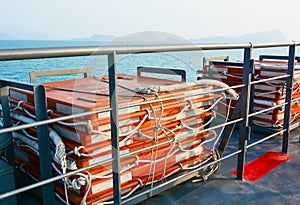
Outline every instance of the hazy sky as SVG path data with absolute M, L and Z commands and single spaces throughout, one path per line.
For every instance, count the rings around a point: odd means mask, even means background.
M 36 0 L 0 0 L 0 33 L 39 33 L 60 38 L 87 37 L 96 33 L 101 34 L 110 34 L 118 36 L 141 31 L 157 31 L 166 32 L 178 35 L 185 38 L 198 38 L 212 36 L 237 36 L 246 33 L 271 30 L 274 29 L 281 29 L 286 38 L 300 40 L 299 13 L 300 0 L 251 0 L 247 1 L 239 0 L 149 0 Z

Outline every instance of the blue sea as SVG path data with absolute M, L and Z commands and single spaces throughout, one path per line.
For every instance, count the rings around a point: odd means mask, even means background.
M 187 77 L 188 81 L 194 81 L 197 75 L 196 71 L 202 68 L 202 61 L 203 57 L 220 56 L 229 55 L 231 61 L 243 60 L 243 49 L 238 50 L 208 51 L 179 52 L 144 54 L 118 55 L 117 58 L 117 73 L 136 74 L 136 68 L 139 66 L 148 66 L 166 68 L 172 68 L 185 69 L 187 72 Z M 30 82 L 29 73 L 33 71 L 42 70 L 48 70 L 68 68 L 80 68 L 87 67 L 92 69 L 92 75 L 97 76 L 107 75 L 107 56 L 102 56 L 90 55 L 92 56 L 79 57 L 57 58 L 10 61 L 0 61 L 0 78 L 12 79 L 17 81 Z M 99 46 L 99 47 L 110 44 L 106 42 L 86 41 L 36 40 L 0 40 L 0 49 L 29 48 L 58 47 L 81 46 Z M 253 54 L 256 59 L 261 54 L 271 54 L 288 55 L 288 48 L 274 48 L 272 49 L 255 49 Z M 36 79 L 38 83 L 46 81 L 54 81 L 64 79 L 74 78 L 74 76 L 56 76 L 54 77 L 40 78 Z

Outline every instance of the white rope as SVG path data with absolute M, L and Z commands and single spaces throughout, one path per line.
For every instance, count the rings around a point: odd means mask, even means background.
M 244 78 L 242 76 L 238 76 L 230 74 L 225 71 L 222 72 L 218 74 L 221 76 L 222 76 L 222 75 L 231 77 L 240 79 Z
M 174 136 L 174 142 L 173 140 L 172 145 L 169 151 L 165 157 L 164 163 L 164 167 L 163 171 L 162 178 L 165 178 L 165 174 L 167 167 L 167 160 L 169 157 L 169 156 L 174 154 L 177 152 L 170 154 L 172 153 L 171 152 L 175 147 L 175 146 L 178 142 L 178 140 L 175 133 L 173 131 L 172 133 Z
M 135 162 L 135 163 L 129 165 L 131 166 L 125 167 L 126 168 L 120 170 L 120 174 L 125 172 L 133 168 L 139 164 L 138 158 L 136 155 L 137 159 Z M 95 175 L 91 175 L 91 179 L 108 179 L 113 177 L 112 172 L 111 174 L 103 176 Z
M 209 108 L 205 109 L 194 108 L 192 109 L 200 112 L 198 114 L 210 111 L 211 110 L 220 102 L 222 102 L 220 101 L 226 98 L 224 94 L 223 96 L 217 99 Z
M 226 84 L 222 82 L 216 80 L 208 79 L 203 79 L 198 81 L 172 85 L 156 86 L 151 86 L 147 88 L 143 88 L 139 87 L 134 90 L 138 93 L 147 94 L 154 94 L 162 92 L 170 92 L 174 91 L 181 90 L 198 86 L 207 85 L 217 86 L 218 87 L 224 88 L 228 89 L 225 91 L 234 99 L 238 99 L 239 97 L 239 95 L 232 89 Z
M 87 183 L 86 191 L 84 196 L 83 197 L 81 202 L 80 205 L 86 205 L 86 199 L 88 194 L 91 187 L 91 180 L 90 173 L 88 172 L 86 172 L 88 176 L 87 176 L 83 174 L 79 173 L 77 174 L 81 174 L 82 177 L 84 177 Z
M 74 147 L 74 149 L 66 154 L 69 155 L 74 154 L 75 156 L 82 157 L 87 157 L 90 155 L 79 151 L 86 148 L 84 146 L 80 146 L 78 147 Z
M 278 93 L 276 94 L 281 94 L 280 90 L 274 90 L 276 91 L 272 91 L 260 93 L 254 92 L 254 96 L 259 97 L 266 95 L 276 93 L 274 94 Z
M 213 158 L 211 156 L 209 157 L 203 161 L 198 164 L 194 166 L 184 167 L 185 166 L 181 165 L 182 166 L 182 170 L 192 170 L 197 168 L 206 163 L 211 159 Z
M 158 142 L 158 131 L 159 127 L 162 127 L 160 123 L 163 113 L 164 109 L 163 104 L 164 103 L 160 102 L 161 108 L 160 118 L 157 121 L 156 114 L 156 112 L 152 104 L 150 102 L 149 106 L 150 106 L 154 116 L 154 131 L 153 142 L 156 143 Z M 152 177 L 151 184 L 151 188 L 153 188 L 154 182 L 153 182 L 155 174 L 156 167 L 156 163 L 158 147 L 155 148 L 155 151 L 154 160 L 150 162 L 150 165 L 148 178 L 150 178 L 151 171 L 152 169 Z M 158 93 L 155 93 L 155 95 L 159 100 L 159 96 Z M 151 158 L 152 160 L 153 153 L 153 148 L 152 151 L 150 160 Z
M 131 134 L 136 132 L 142 125 L 149 116 L 149 114 L 146 114 L 136 127 L 132 130 L 126 133 L 120 133 L 119 137 L 120 136 L 123 137 L 128 135 L 132 135 Z
M 37 140 L 37 137 L 30 135 L 25 129 L 21 129 L 21 130 L 25 135 L 27 137 L 33 140 Z
M 88 126 L 88 123 L 86 122 L 65 122 L 59 121 L 56 123 L 63 125 L 71 127 L 82 126 Z
M 37 150 L 36 150 L 32 147 L 28 145 L 24 144 L 20 144 L 23 142 L 20 141 L 15 142 L 18 144 L 16 145 L 20 147 L 24 147 L 28 148 L 34 152 L 38 155 L 39 154 Z
M 139 159 L 137 156 L 137 159 L 138 163 L 144 163 L 159 162 L 165 160 L 166 156 L 159 158 L 155 160 L 150 159 L 148 160 L 144 159 L 144 160 Z M 178 152 L 180 150 L 178 149 L 174 150 L 170 155 L 171 156 Z
M 23 108 L 22 109 L 26 114 L 35 119 L 36 119 L 36 116 L 30 113 L 27 109 Z
M 170 173 L 165 176 L 164 178 L 166 178 L 181 170 L 181 168 L 178 168 L 176 169 Z M 161 179 L 162 178 L 155 180 L 154 179 L 153 183 L 156 183 L 160 181 Z M 149 183 L 145 183 L 144 185 L 148 185 L 152 183 L 153 182 L 147 182 Z
M 206 140 L 202 142 L 196 147 L 190 150 L 187 150 L 183 148 L 181 144 L 179 144 L 180 151 L 181 150 L 187 152 L 192 152 L 198 149 L 203 145 L 212 141 L 215 139 L 216 139 L 216 132 L 212 130 L 210 131 L 214 132 L 214 135 L 209 139 L 206 138 Z
M 225 126 L 222 126 L 222 127 L 221 131 L 220 131 L 218 136 L 213 145 L 212 151 L 213 150 L 215 150 L 215 147 L 219 140 L 225 128 Z M 226 124 L 228 120 L 230 112 L 230 108 L 232 101 L 231 99 L 228 104 L 227 112 L 224 124 Z
M 227 107 L 234 109 L 236 107 L 232 106 L 229 106 L 229 104 L 225 103 L 221 101 L 220 100 L 220 104 L 221 104 Z
M 14 111 L 18 109 L 21 109 L 22 110 L 21 104 L 25 102 L 24 101 L 20 101 L 16 104 L 18 105 L 9 111 Z
M 130 192 L 125 195 L 121 197 L 122 200 L 127 198 L 133 194 L 137 189 L 143 186 L 143 183 L 141 179 L 140 178 L 136 178 L 138 179 L 134 179 L 136 180 L 140 183 L 136 185 Z M 100 202 L 99 205 L 105 205 L 112 204 L 115 202 L 113 201 L 108 201 L 106 202 Z
M 197 132 L 203 128 L 204 127 L 208 125 L 216 118 L 216 114 L 215 111 L 212 111 L 212 113 L 213 113 L 211 117 L 207 122 L 202 125 L 195 128 L 188 126 L 187 123 L 182 122 L 183 126 L 189 129 L 189 130 L 193 130 Z
M 174 119 L 175 118 L 176 119 L 181 116 L 182 116 L 182 113 L 186 111 L 187 109 L 188 111 L 188 106 L 185 106 L 180 112 L 174 115 L 160 118 L 160 120 L 164 121 L 168 121 Z M 154 119 L 154 117 L 149 116 L 149 119 Z M 148 112 L 150 112 L 149 110 Z
M 65 146 L 60 137 L 53 129 L 49 127 L 49 135 L 55 146 L 55 151 L 54 158 L 53 160 L 60 163 L 63 166 L 70 164 L 73 165 L 72 163 L 66 161 L 66 153 Z M 32 119 L 22 115 L 16 113 L 10 112 L 11 118 L 12 118 L 27 124 L 35 123 L 36 121 Z M 28 142 L 30 146 L 37 146 L 32 142 Z M 24 135 L 24 141 L 26 137 Z M 34 148 L 38 150 L 38 145 L 37 148 Z M 14 134 L 17 135 L 19 134 Z M 65 168 L 67 167 L 62 167 Z
M 255 99 L 254 100 L 254 104 L 258 104 L 265 105 L 271 107 L 277 106 L 276 105 L 276 103 L 272 101 L 263 100 Z
M 288 68 L 288 64 L 260 64 L 260 68 L 266 69 L 267 71 L 267 69 L 276 70 L 287 70 Z M 300 69 L 299 64 L 294 64 L 294 69 L 299 69 L 299 67 Z
M 223 118 L 226 119 L 226 116 L 216 111 L 215 110 L 216 114 L 217 115 L 218 115 Z
M 142 136 L 143 136 L 147 138 L 152 140 L 153 138 L 153 136 L 150 136 L 142 132 L 140 132 L 142 138 Z M 170 131 L 168 134 L 172 133 L 173 132 L 174 132 L 180 128 L 182 128 L 182 126 L 177 126 L 171 130 Z M 160 138 L 166 136 L 164 132 L 163 134 L 157 136 L 157 138 Z M 166 129 L 168 128 L 163 128 Z
M 128 135 L 129 135 L 133 136 L 131 135 L 137 132 L 136 131 L 140 128 L 147 118 L 148 118 L 149 114 L 146 114 L 136 127 L 132 130 L 126 133 L 121 133 L 120 132 L 119 137 L 122 137 L 127 136 L 126 140 L 128 139 Z M 92 129 L 92 133 L 99 134 L 103 135 L 108 136 L 110 137 L 111 135 L 110 133 L 106 133 L 101 131 L 93 130 Z M 123 139 L 122 141 L 124 141 Z M 119 129 L 120 131 L 120 128 Z
M 39 147 L 37 142 L 31 139 L 26 137 L 22 134 L 17 132 L 12 132 L 12 135 L 15 140 L 18 140 L 22 142 L 30 147 L 34 150 L 36 150 L 37 155 L 38 153 L 38 149 Z

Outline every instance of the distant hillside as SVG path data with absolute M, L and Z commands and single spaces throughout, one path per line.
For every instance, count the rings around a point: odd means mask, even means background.
M 119 37 L 108 43 L 108 45 L 161 45 L 180 44 L 190 44 L 190 41 L 176 35 L 164 32 L 150 31 L 145 31 L 143 32 L 138 32 L 126 35 Z
M 169 33 L 152 31 L 138 32 L 126 35 L 119 37 L 113 35 L 109 35 L 95 34 L 89 37 L 83 38 L 74 38 L 68 40 L 81 41 L 99 41 L 106 42 L 110 45 L 153 45 L 180 44 L 201 43 L 205 44 L 218 43 L 245 43 L 249 42 L 258 43 L 268 43 L 285 42 L 287 41 L 280 29 L 275 30 L 260 32 L 250 33 L 234 37 L 235 36 L 221 36 L 211 37 L 196 39 L 185 39 L 179 36 Z M 17 31 L 4 33 L 5 32 L 0 32 L 0 39 L 5 40 L 63 40 L 46 34 L 28 31 L 19 31 L 15 30 Z
M 256 43 L 268 43 L 285 42 L 287 41 L 282 32 L 278 29 L 275 30 L 267 31 L 251 33 L 246 34 L 235 37 L 218 36 L 198 39 L 191 39 L 192 42 L 197 43 L 245 43 L 249 42 Z
M 116 37 L 112 35 L 107 35 L 95 34 L 91 36 L 86 38 L 74 38 L 70 40 L 83 41 L 110 41 L 116 38 Z
M 186 44 L 190 43 L 189 41 L 173 34 L 168 33 L 164 32 L 149 31 L 146 31 L 142 32 L 138 32 L 118 37 L 116 37 L 112 35 L 104 35 L 96 34 L 90 37 L 84 38 L 77 38 L 71 40 L 84 41 L 105 41 L 110 45 L 152 45 L 175 44 Z

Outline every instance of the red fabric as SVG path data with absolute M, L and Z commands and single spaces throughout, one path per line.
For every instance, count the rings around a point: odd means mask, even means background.
M 292 158 L 293 157 L 286 154 L 270 151 L 255 159 L 244 166 L 244 179 L 250 181 L 254 182 L 268 173 L 283 163 Z M 236 176 L 237 174 L 237 170 L 233 170 L 235 171 L 233 171 L 229 173 Z

